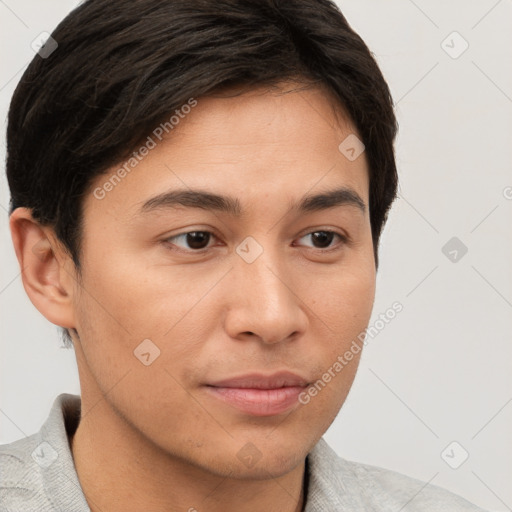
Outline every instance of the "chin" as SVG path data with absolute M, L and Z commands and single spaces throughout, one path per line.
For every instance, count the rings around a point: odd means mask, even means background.
M 251 467 L 246 467 L 242 464 L 237 464 L 229 477 L 243 480 L 265 480 L 279 478 L 287 474 L 304 462 L 306 455 L 302 456 L 295 454 L 274 454 L 270 457 L 263 457 Z
M 236 471 L 239 475 L 238 478 L 262 479 L 277 478 L 282 476 L 293 470 L 299 465 L 304 462 L 308 452 L 307 447 L 301 446 L 296 438 L 295 442 L 287 443 L 284 442 L 276 436 L 276 443 L 272 443 L 271 439 L 262 440 L 258 445 L 260 449 L 257 451 L 252 443 L 248 443 L 235 454 L 239 463 L 236 467 Z
M 219 446 L 208 452 L 207 457 L 204 448 L 201 449 L 202 458 L 196 457 L 195 464 L 212 473 L 222 477 L 243 480 L 265 480 L 282 477 L 304 462 L 308 449 L 295 443 L 287 445 L 282 443 L 274 444 L 267 439 L 266 442 L 246 442 L 241 445 L 237 441 L 236 447 L 232 445 L 229 449 L 223 449 Z M 275 441 L 279 441 L 278 436 Z

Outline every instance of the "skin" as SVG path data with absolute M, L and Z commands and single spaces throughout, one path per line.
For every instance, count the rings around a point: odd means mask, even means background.
M 317 381 L 368 325 L 374 301 L 376 274 L 368 208 L 369 178 L 365 154 L 350 162 L 337 148 L 348 135 L 357 131 L 327 92 L 317 87 L 281 94 L 258 88 L 237 96 L 199 98 L 197 106 L 101 201 L 90 192 L 85 198 L 81 280 L 51 228 L 34 222 L 28 209 L 18 208 L 11 216 L 11 230 L 26 292 L 35 306 L 51 323 L 78 331 L 73 338 L 81 386 L 82 418 L 72 442 L 72 451 L 82 488 L 93 511 L 297 511 L 302 510 L 305 458 L 335 418 L 352 385 L 360 353 L 306 405 L 298 403 L 284 413 L 268 416 L 248 415 L 210 395 L 204 383 L 254 372 L 266 375 L 285 369 L 300 374 L 312 383 Z M 161 208 L 140 216 L 139 209 L 146 200 L 165 191 L 179 188 L 204 190 L 237 198 L 244 212 L 242 216 L 190 207 Z M 341 187 L 352 188 L 367 205 L 364 212 L 350 203 L 306 214 L 288 210 L 304 196 Z M 263 253 L 249 265 L 235 250 L 248 235 L 263 248 Z M 146 367 L 133 352 L 147 338 L 159 348 L 161 354 Z M 203 243 L 207 250 L 195 255 L 183 232 L 208 231 L 214 235 Z M 320 230 L 337 232 L 349 238 L 345 244 L 337 235 L 325 248 L 310 234 Z M 237 455 L 246 444 L 259 460 L 249 468 Z M 92 183 L 91 190 L 104 184 L 116 166 Z

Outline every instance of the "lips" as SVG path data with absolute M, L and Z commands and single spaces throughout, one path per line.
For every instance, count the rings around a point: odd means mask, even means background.
M 239 410 L 240 412 L 256 416 L 270 416 L 287 412 L 299 403 L 298 398 L 300 394 L 308 386 L 308 381 L 304 378 L 291 372 L 283 371 L 271 375 L 251 374 L 215 381 L 206 385 L 205 390 L 213 397 Z
M 308 381 L 298 375 L 291 372 L 283 371 L 267 376 L 255 373 L 233 378 L 216 381 L 208 384 L 215 387 L 236 388 L 270 389 L 276 389 L 284 387 L 300 386 L 303 387 L 307 385 Z

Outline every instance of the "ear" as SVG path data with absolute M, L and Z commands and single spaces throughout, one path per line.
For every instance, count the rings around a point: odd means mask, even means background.
M 76 288 L 76 271 L 72 260 L 58 241 L 52 229 L 41 225 L 32 218 L 31 210 L 24 208 L 18 208 L 10 215 L 10 229 L 15 251 L 19 264 L 24 288 L 29 298 L 36 308 L 53 324 L 66 328 L 75 328 L 73 301 L 73 295 Z

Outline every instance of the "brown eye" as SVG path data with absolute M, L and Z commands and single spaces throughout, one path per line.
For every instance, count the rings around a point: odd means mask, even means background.
M 312 245 L 308 246 L 315 249 L 331 249 L 333 240 L 337 237 L 343 242 L 346 242 L 346 237 L 333 231 L 324 230 L 320 230 L 309 233 L 301 238 L 311 237 Z
M 331 243 L 334 237 L 334 233 L 332 232 L 320 231 L 311 234 L 312 236 L 312 240 L 313 244 L 317 244 L 316 246 L 321 248 L 325 248 L 329 246 Z
M 198 251 L 207 248 L 209 242 L 213 234 L 207 231 L 190 231 L 192 232 L 183 233 L 166 239 L 166 243 L 167 242 L 173 245 L 177 245 L 181 249 L 189 249 Z M 176 242 L 178 241 L 185 244 L 185 247 Z

